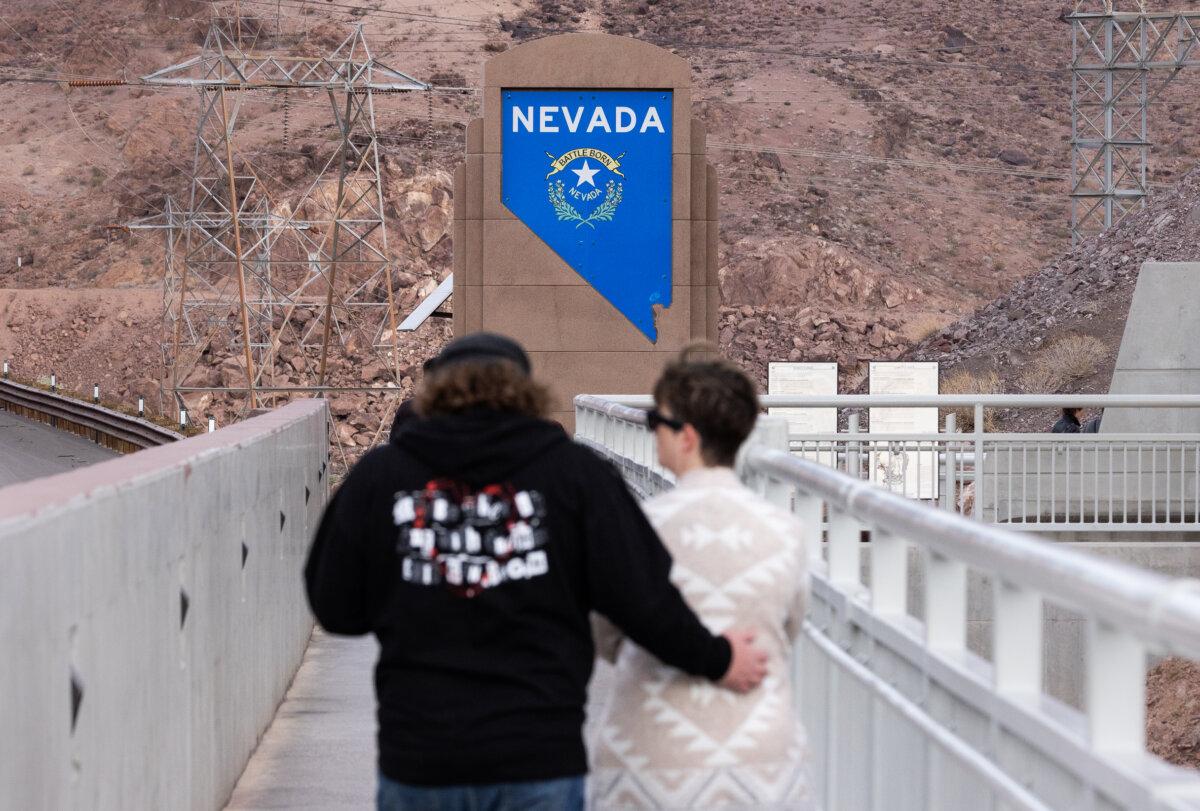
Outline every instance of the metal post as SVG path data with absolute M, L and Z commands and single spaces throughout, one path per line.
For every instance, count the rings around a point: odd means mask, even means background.
M 1041 597 L 1035 592 L 1022 588 L 996 577 L 993 581 L 994 595 L 994 632 L 993 653 L 995 686 L 998 692 L 1005 695 L 1036 696 L 1041 693 L 1043 642 L 1043 614 Z
M 931 649 L 946 651 L 960 651 L 966 646 L 966 566 L 963 562 L 951 559 L 926 549 L 926 576 L 925 615 L 926 642 Z
M 906 607 L 908 543 L 903 539 L 885 531 L 874 530 L 871 535 L 871 578 L 872 610 L 882 615 L 904 615 Z
M 97 404 L 100 402 L 99 393 L 99 385 L 94 383 L 93 390 L 93 403 Z
M 985 484 L 984 438 L 983 434 L 984 428 L 985 409 L 982 403 L 976 403 L 974 410 L 974 497 L 972 515 L 976 520 L 980 520 Z
M 399 354 L 398 327 L 391 264 L 384 268 L 386 284 L 387 301 L 393 375 L 399 383 Z M 364 101 L 360 101 L 360 116 L 362 112 L 362 105 L 365 100 L 365 111 L 370 130 L 372 158 L 375 168 L 374 177 L 381 221 L 384 210 L 382 189 L 378 169 L 379 158 L 373 102 L 373 94 L 369 88 Z M 381 246 L 385 256 L 388 252 L 387 229 L 385 225 L 380 230 Z M 432 98 L 432 89 L 427 89 L 427 97 Z M 364 39 L 363 44 L 365 50 L 366 44 Z M 359 32 L 361 37 L 361 26 Z
M 847 444 L 847 473 L 852 477 L 858 480 L 861 476 L 861 463 L 859 445 L 853 437 L 859 433 L 859 413 L 851 413 L 848 418 L 848 433 L 851 437 L 851 441 Z
M 173 327 L 173 351 L 171 359 L 171 371 L 172 391 L 176 394 L 181 382 L 179 378 L 180 368 L 180 347 L 183 324 L 186 317 L 186 306 L 188 283 L 188 272 L 191 263 L 185 259 L 180 276 L 180 280 L 178 310 Z M 174 230 L 174 214 L 172 202 L 168 197 L 166 210 L 169 221 L 169 227 L 167 231 L 166 262 L 168 270 L 173 269 L 175 239 Z M 168 272 L 166 276 L 165 283 L 174 276 Z M 171 302 L 167 301 L 166 307 L 170 308 Z
M 1087 622 L 1086 704 L 1091 744 L 1097 751 L 1141 753 L 1145 745 L 1145 686 L 1146 652 L 1145 645 L 1134 633 L 1113 627 L 1092 617 Z
M 1104 133 L 1103 160 L 1104 214 L 1103 227 L 1106 231 L 1113 223 L 1113 196 L 1115 191 L 1113 173 L 1113 121 L 1115 100 L 1113 96 L 1113 73 L 1111 67 L 1104 72 Z M 1113 54 L 1113 21 L 1110 17 L 1105 23 L 1104 46 L 1104 56 L 1106 64 L 1111 66 Z
M 57 392 L 57 381 L 56 374 L 52 372 L 50 378 L 50 387 L 52 392 Z
M 820 498 L 799 491 L 794 500 L 793 513 L 801 523 L 805 533 L 804 541 L 808 551 L 809 559 L 819 559 L 821 555 L 823 538 L 823 518 L 824 504 Z
M 328 349 L 331 333 L 333 301 L 338 262 L 338 249 L 345 190 L 346 170 L 346 149 L 349 144 L 350 134 L 350 118 L 353 93 L 348 91 L 346 95 L 345 118 L 340 122 L 342 138 L 338 153 L 339 175 L 335 208 L 335 216 L 332 227 L 331 258 L 327 284 L 327 293 L 323 337 L 318 376 L 318 385 L 324 385 L 326 373 Z
M 945 432 L 946 438 L 943 453 L 943 468 L 942 505 L 944 509 L 954 511 L 956 507 L 956 461 L 953 446 L 954 440 L 953 436 L 957 431 L 956 416 L 953 412 L 945 417 Z
M 224 132 L 226 167 L 228 179 L 230 212 L 234 241 L 235 263 L 238 283 L 240 316 L 243 336 L 244 359 L 247 379 L 249 402 L 251 408 L 257 408 L 257 400 L 254 389 L 254 374 L 246 296 L 246 287 L 239 215 L 239 210 L 233 166 L 232 145 L 232 133 L 229 123 L 225 88 L 223 84 L 220 89 L 220 97 L 222 121 Z
M 848 514 L 835 511 L 831 509 L 829 518 L 828 545 L 829 579 L 831 583 L 844 589 L 855 590 L 861 583 L 861 572 L 860 568 L 862 527 L 857 520 Z
M 138 417 L 140 418 L 144 417 L 144 398 L 139 396 L 138 401 Z

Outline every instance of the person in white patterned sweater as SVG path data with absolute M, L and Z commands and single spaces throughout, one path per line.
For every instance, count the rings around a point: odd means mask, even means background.
M 723 360 L 707 360 L 702 347 L 691 347 L 667 368 L 654 389 L 655 406 L 647 420 L 655 432 L 659 461 L 677 476 L 677 486 L 642 505 L 674 560 L 670 576 L 704 624 L 715 634 L 732 627 L 757 627 L 757 644 L 768 653 L 768 676 L 757 690 L 737 696 L 660 662 L 597 616 L 593 621 L 599 653 L 615 664 L 613 691 L 601 716 L 591 728 L 589 802 L 596 811 L 627 809 L 817 809 L 808 778 L 805 731 L 798 715 L 792 673 L 792 651 L 801 629 L 808 590 L 807 560 L 799 520 L 742 486 L 732 467 L 737 451 L 752 430 L 760 410 L 754 384 L 739 368 Z

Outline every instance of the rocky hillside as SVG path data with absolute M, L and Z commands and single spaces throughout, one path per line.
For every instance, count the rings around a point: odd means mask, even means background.
M 842 0 L 787 4 L 755 0 L 458 0 L 418 7 L 402 0 L 336 4 L 241 2 L 242 32 L 257 50 L 299 55 L 329 51 L 360 22 L 377 56 L 394 67 L 442 85 L 475 86 L 484 59 L 521 41 L 566 30 L 598 30 L 642 38 L 679 52 L 694 64 L 695 109 L 708 125 L 710 156 L 721 176 L 719 260 L 723 302 L 720 336 L 726 351 L 764 379 L 769 360 L 837 359 L 846 387 L 862 381 L 866 360 L 897 357 L 932 333 L 983 306 L 1066 251 L 1070 40 L 1058 8 L 1017 0 L 998 15 L 983 7 L 922 1 Z M 0 215 L 0 287 L 10 291 L 5 309 L 21 323 L 0 323 L 0 350 L 32 377 L 56 370 L 67 386 L 89 387 L 96 370 L 134 379 L 162 381 L 162 243 L 157 235 L 109 228 L 160 210 L 164 195 L 187 198 L 197 104 L 193 90 L 160 88 L 77 88 L 8 78 L 139 76 L 196 54 L 216 6 L 199 0 L 31 0 L 7 10 L 0 31 Z M 431 100 L 392 96 L 376 99 L 396 284 L 407 307 L 450 271 L 447 174 L 462 155 L 463 124 L 479 110 L 474 94 L 443 94 Z M 270 91 L 244 94 L 238 109 L 237 160 L 253 164 L 274 201 L 291 206 L 313 181 L 334 134 L 325 99 Z M 1180 82 L 1159 98 L 1153 113 L 1155 181 L 1170 184 L 1200 156 L 1200 137 L 1191 126 L 1200 103 Z M 446 339 L 444 323 L 403 336 L 402 361 L 415 364 Z M 89 320 L 92 291 L 129 291 L 126 319 Z M 212 347 L 196 379 L 221 379 L 228 348 Z M 237 401 L 196 403 L 231 420 L 245 409 Z M 354 447 L 375 434 L 369 424 L 348 435 Z M 296 378 L 296 367 L 285 357 L 273 375 Z M 371 421 L 386 422 L 386 407 L 376 403 Z
M 909 359 L 941 361 L 944 378 L 957 375 L 992 380 L 997 391 L 1037 393 L 1107 392 L 1140 266 L 1144 261 L 1200 261 L 1200 167 L 1187 174 L 1174 188 L 1157 196 L 1150 204 L 1098 238 L 1086 242 L 1017 283 L 1011 291 L 919 343 L 904 356 Z

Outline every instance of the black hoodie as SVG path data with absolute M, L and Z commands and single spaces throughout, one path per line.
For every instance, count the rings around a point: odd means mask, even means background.
M 725 672 L 732 656 L 727 642 L 706 630 L 668 579 L 671 559 L 614 467 L 570 440 L 557 424 L 511 414 L 479 412 L 409 422 L 390 444 L 367 453 L 351 472 L 324 514 L 304 572 L 312 612 L 328 631 L 341 634 L 376 633 L 382 646 L 375 676 L 378 703 L 380 769 L 388 778 L 411 785 L 445 785 L 553 779 L 587 772 L 581 729 L 594 654 L 588 611 L 602 612 L 633 640 L 671 666 L 717 681 Z

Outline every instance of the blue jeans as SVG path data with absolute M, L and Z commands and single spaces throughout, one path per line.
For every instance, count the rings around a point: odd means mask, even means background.
M 541 781 L 432 787 L 408 785 L 392 781 L 380 772 L 377 799 L 377 811 L 584 811 L 584 776 L 580 776 Z

